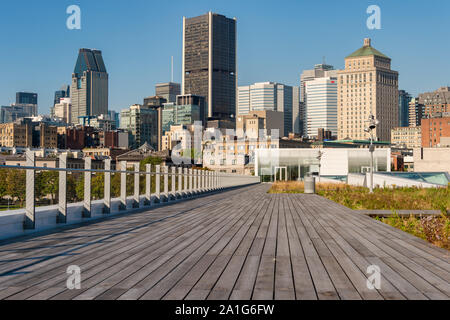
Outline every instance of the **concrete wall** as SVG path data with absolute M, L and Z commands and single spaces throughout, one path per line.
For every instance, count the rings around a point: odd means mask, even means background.
M 415 148 L 413 153 L 414 155 L 414 172 L 450 172 L 450 148 Z

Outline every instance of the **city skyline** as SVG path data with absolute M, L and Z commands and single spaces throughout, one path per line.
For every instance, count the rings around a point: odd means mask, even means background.
M 141 22 L 131 22 L 127 14 L 139 15 L 152 5 L 160 9 L 165 8 L 165 4 L 136 1 L 126 8 L 120 4 L 114 4 L 110 11 L 97 12 L 105 3 L 101 1 L 90 3 L 81 0 L 77 3 L 82 9 L 82 30 L 69 30 L 64 26 L 68 15 L 64 12 L 70 2 L 65 0 L 53 6 L 43 6 L 23 1 L 30 9 L 23 12 L 24 18 L 41 18 L 42 28 L 32 28 L 34 22 L 26 22 L 18 25 L 14 19 L 21 2 L 2 4 L 2 12 L 12 13 L 2 19 L 3 30 L 10 29 L 3 37 L 8 44 L 17 48 L 25 48 L 23 43 L 17 42 L 28 34 L 30 40 L 25 46 L 34 50 L 23 50 L 12 57 L 9 50 L 4 50 L 0 55 L 3 61 L 13 60 L 4 67 L 4 76 L 0 83 L 0 105 L 8 105 L 13 103 L 16 92 L 23 91 L 39 93 L 39 113 L 49 114 L 53 101 L 54 92 L 64 84 L 68 84 L 78 50 L 83 47 L 96 48 L 102 51 L 110 74 L 110 110 L 119 110 L 141 101 L 143 97 L 154 94 L 154 84 L 171 81 L 170 59 L 174 56 L 175 82 L 181 83 L 182 18 L 198 16 L 210 11 L 237 18 L 238 62 L 238 85 L 246 85 L 257 82 L 272 81 L 298 86 L 301 72 L 321 62 L 325 55 L 327 64 L 334 65 L 336 69 L 343 69 L 344 57 L 360 44 L 362 38 L 371 37 L 379 49 L 392 58 L 393 69 L 400 72 L 400 88 L 415 96 L 422 92 L 432 91 L 439 87 L 448 85 L 444 53 L 449 44 L 442 42 L 437 54 L 427 49 L 420 40 L 438 39 L 446 29 L 438 17 L 450 7 L 448 3 L 437 4 L 442 10 L 416 1 L 408 2 L 409 6 L 378 1 L 382 14 L 382 30 L 368 30 L 366 26 L 368 1 L 354 1 L 344 7 L 330 1 L 321 4 L 297 3 L 286 1 L 282 9 L 269 4 L 257 4 L 251 2 L 237 6 L 238 2 L 224 3 L 199 1 L 189 6 L 182 5 L 174 6 L 168 11 L 158 11 L 157 21 L 162 22 L 148 27 Z M 324 6 L 330 10 L 321 12 L 324 22 L 312 29 L 307 27 L 311 20 L 306 13 Z M 422 23 L 416 19 L 421 14 L 431 11 L 436 18 Z M 156 50 L 148 50 L 154 42 L 144 40 L 158 40 L 165 45 Z M 137 39 L 144 49 L 134 50 Z M 336 23 L 340 24 L 339 33 L 331 28 Z M 122 12 L 120 23 L 114 23 L 119 16 L 118 11 Z M 279 33 L 287 30 L 286 35 L 280 37 Z M 402 30 L 406 36 L 398 37 Z M 60 36 L 64 41 L 55 41 Z M 115 41 L 110 41 L 113 34 Z M 46 72 L 41 72 L 44 65 Z M 290 30 L 301 30 L 296 33 Z

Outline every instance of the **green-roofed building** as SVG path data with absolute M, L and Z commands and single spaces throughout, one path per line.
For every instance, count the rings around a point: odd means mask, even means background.
M 370 46 L 370 42 L 369 41 L 367 45 L 365 42 L 364 46 L 357 50 L 355 52 L 345 58 L 359 57 L 370 56 L 375 56 L 389 59 L 390 60 L 391 59 L 376 49 Z
M 345 58 L 345 69 L 338 71 L 338 140 L 367 140 L 370 136 L 365 130 L 369 116 L 374 115 L 379 122 L 378 127 L 373 131 L 376 141 L 391 141 L 391 129 L 398 126 L 399 118 L 399 102 L 398 79 L 398 72 L 391 70 L 391 59 L 386 55 L 373 47 L 372 48 L 371 39 L 366 38 L 362 47 L 352 53 Z

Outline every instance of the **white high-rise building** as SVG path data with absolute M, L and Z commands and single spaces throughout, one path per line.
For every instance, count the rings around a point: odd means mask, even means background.
M 294 110 L 298 110 L 299 99 L 297 90 L 290 86 L 273 82 L 262 82 L 251 85 L 238 87 L 238 115 L 244 115 L 254 111 L 278 111 L 284 113 L 284 132 L 279 134 L 286 136 L 291 132 L 293 132 L 293 127 L 294 121 L 293 116 Z M 296 102 L 297 104 L 297 108 L 293 107 Z
M 305 86 L 306 110 L 306 117 L 305 121 L 307 129 L 306 134 L 309 137 L 318 137 L 318 129 L 322 128 L 331 131 L 333 136 L 337 136 L 337 77 L 327 77 L 325 78 L 318 78 L 314 80 L 307 81 Z
M 238 88 L 238 107 L 237 114 L 239 115 L 243 115 L 247 114 L 251 111 L 250 108 L 250 87 L 252 86 L 241 86 L 239 87 Z
M 53 112 L 53 116 L 58 118 L 62 120 L 66 123 L 72 123 L 72 117 L 71 119 L 72 111 L 71 98 L 61 98 L 59 103 L 54 105 Z
M 310 81 L 314 81 L 316 79 L 332 77 L 337 77 L 337 72 L 332 65 L 322 64 L 318 64 L 314 66 L 314 69 L 308 70 L 304 70 L 301 75 L 300 80 L 300 101 L 299 120 L 301 128 L 300 131 L 303 136 L 308 136 L 308 131 L 309 131 L 306 120 L 307 116 L 306 112 L 307 106 L 306 88 L 306 84 Z M 317 132 L 314 134 L 317 135 Z

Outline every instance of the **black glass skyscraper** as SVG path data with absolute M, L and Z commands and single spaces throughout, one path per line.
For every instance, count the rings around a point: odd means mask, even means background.
M 30 104 L 37 105 L 38 103 L 38 94 L 36 93 L 21 92 L 17 92 L 16 95 L 16 104 Z
M 183 59 L 182 82 L 182 94 L 193 94 L 205 97 L 208 105 L 208 116 L 212 118 L 225 119 L 236 113 L 236 93 L 237 89 L 236 54 L 236 19 L 231 19 L 221 15 L 210 12 L 204 15 L 192 18 L 183 18 Z

